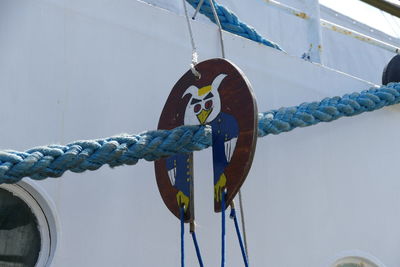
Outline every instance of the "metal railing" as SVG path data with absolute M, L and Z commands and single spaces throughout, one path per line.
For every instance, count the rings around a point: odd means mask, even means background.
M 400 48 L 393 45 L 356 31 L 334 23 L 328 21 L 320 18 L 320 26 L 325 28 L 351 37 L 356 39 L 370 44 L 376 46 L 393 53 L 400 54 Z M 309 20 L 312 15 L 300 10 L 281 3 L 277 1 L 273 0 L 263 0 L 270 6 L 276 8 L 288 14 L 293 15 L 302 19 Z

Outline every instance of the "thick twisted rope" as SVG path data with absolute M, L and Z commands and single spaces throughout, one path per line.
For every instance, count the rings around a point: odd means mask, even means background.
M 136 135 L 123 135 L 111 137 L 104 139 L 81 141 L 74 142 L 65 146 L 61 145 L 53 145 L 38 147 L 22 152 L 6 150 L 7 151 L 0 151 L 0 183 L 13 183 L 18 182 L 21 178 L 30 176 L 33 179 L 40 180 L 49 177 L 60 177 L 65 171 L 69 170 L 73 172 L 83 172 L 87 170 L 96 170 L 107 163 L 111 167 L 123 165 L 133 165 L 137 163 L 139 159 L 144 159 L 150 161 L 179 153 L 186 153 L 207 148 L 211 142 L 211 130 L 209 126 L 184 126 L 169 130 L 149 131 Z
M 273 42 L 268 40 L 263 37 L 252 27 L 239 20 L 237 16 L 232 12 L 223 6 L 218 4 L 213 0 L 216 11 L 223 29 L 224 30 L 243 37 L 282 51 L 279 45 Z M 209 0 L 205 0 L 199 11 L 201 13 L 209 18 L 212 22 L 216 23 Z M 200 0 L 185 0 L 195 8 L 199 5 Z
M 182 126 L 171 130 L 148 131 L 137 135 L 123 135 L 94 140 L 79 141 L 66 145 L 52 145 L 34 148 L 23 152 L 6 150 L 0 152 L 0 183 L 15 183 L 24 177 L 30 177 L 37 180 L 44 179 L 48 177 L 59 177 L 67 170 L 74 172 L 83 172 L 87 170 L 96 170 L 107 163 L 110 167 L 122 165 L 135 165 L 140 158 L 151 161 L 179 153 L 187 153 L 208 148 L 211 144 L 211 128 L 207 126 Z M 353 116 L 364 112 L 377 110 L 383 107 L 400 103 L 400 83 L 391 83 L 379 88 L 373 88 L 357 93 L 347 94 L 341 97 L 326 98 L 319 102 L 305 103 L 298 106 L 290 107 L 259 113 L 258 136 L 262 137 L 271 134 L 278 134 L 290 131 L 298 127 L 304 127 L 314 125 L 323 122 L 329 122 L 344 117 Z
M 400 83 L 391 83 L 386 86 L 384 85 L 379 88 L 372 88 L 359 93 L 357 92 L 339 97 L 326 98 L 319 102 L 305 103 L 292 107 L 287 107 L 262 113 L 259 114 L 258 136 L 261 137 L 271 134 L 278 134 L 290 131 L 298 127 L 304 127 L 314 125 L 323 122 L 329 122 L 344 117 L 354 116 L 364 112 L 373 111 L 383 107 L 399 103 L 400 101 Z

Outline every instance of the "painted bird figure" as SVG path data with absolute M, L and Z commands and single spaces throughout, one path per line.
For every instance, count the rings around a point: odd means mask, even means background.
M 239 128 L 236 119 L 231 115 L 221 111 L 221 100 L 219 90 L 220 84 L 227 75 L 219 74 L 210 85 L 199 88 L 195 86 L 190 86 L 182 96 L 191 95 L 190 99 L 186 107 L 184 117 L 184 125 L 203 125 L 207 124 L 211 126 L 212 130 L 212 136 L 214 180 L 214 197 L 217 202 L 221 202 L 222 191 L 226 187 L 228 176 L 227 178 L 224 172 L 230 161 L 236 147 L 236 143 L 239 133 Z M 177 199 L 179 205 L 184 205 L 187 209 L 190 199 L 190 182 L 192 178 L 191 166 L 189 163 L 189 155 L 184 154 L 180 154 L 167 158 L 167 164 L 168 174 L 172 185 L 178 190 Z

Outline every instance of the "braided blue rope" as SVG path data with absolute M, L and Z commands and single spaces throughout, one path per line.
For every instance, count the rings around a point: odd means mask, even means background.
M 124 165 L 135 165 L 140 158 L 151 161 L 179 153 L 187 153 L 208 148 L 211 144 L 211 128 L 207 126 L 182 126 L 172 130 L 147 131 L 137 135 L 123 135 L 94 140 L 79 141 L 66 145 L 53 145 L 38 147 L 22 152 L 8 150 L 0 151 L 0 183 L 16 183 L 24 177 L 40 180 L 49 177 L 61 177 L 66 170 L 74 172 L 83 172 L 87 170 L 96 170 L 107 163 L 110 167 Z M 377 110 L 400 102 L 400 83 L 391 83 L 379 88 L 373 88 L 357 93 L 347 94 L 341 97 L 326 98 L 319 102 L 305 103 L 298 106 L 290 107 L 259 113 L 258 136 L 262 137 L 271 134 L 278 134 L 290 131 L 298 127 L 304 127 L 314 125 L 323 122 L 329 122 L 344 117 L 354 116 L 366 112 Z
M 242 255 L 245 266 L 245 267 L 249 267 L 248 258 L 246 254 L 245 248 L 243 242 L 237 218 L 235 208 L 231 208 L 230 218 L 234 220 L 235 229 L 237 234 Z
M 180 210 L 180 226 L 181 234 L 180 232 L 181 244 L 181 267 L 183 267 L 185 266 L 184 261 L 184 212 L 184 207 L 181 207 Z
M 196 254 L 198 259 L 199 265 L 200 267 L 204 267 L 204 266 L 200 250 L 196 236 L 195 232 L 193 232 L 195 231 L 191 232 L 192 237 L 195 248 Z
M 49 177 L 60 177 L 64 172 L 68 170 L 79 173 L 88 170 L 96 170 L 103 165 L 107 164 L 111 167 L 123 165 L 133 165 L 137 163 L 139 159 L 144 159 L 150 161 L 179 153 L 188 153 L 192 151 L 205 149 L 210 146 L 211 140 L 211 128 L 207 126 L 183 126 L 170 130 L 149 131 L 136 135 L 128 135 L 126 134 L 102 139 L 82 141 L 77 141 L 67 145 L 52 145 L 33 148 L 24 152 L 12 151 L 13 150 L 0 151 L 0 183 L 13 183 L 18 182 L 21 178 L 30 176 L 32 179 L 39 180 Z
M 329 122 L 340 118 L 354 116 L 366 112 L 377 110 L 400 102 L 400 83 L 391 83 L 386 86 L 383 85 L 379 88 L 370 88 L 359 93 L 357 92 L 345 95 L 341 97 L 337 97 L 326 98 L 319 102 L 303 103 L 298 106 L 283 108 L 262 113 L 259 114 L 258 136 L 261 137 L 271 134 L 278 134 L 290 131 L 298 127 L 305 127 L 317 124 L 321 122 Z
M 225 203 L 226 193 L 224 189 L 221 194 L 222 195 L 221 200 L 221 218 L 222 216 L 221 225 L 221 267 L 224 267 L 225 265 L 225 238 L 226 228 L 225 217 L 226 201 Z
M 239 20 L 237 16 L 228 9 L 212 0 L 214 3 L 221 25 L 224 30 L 265 45 L 282 51 L 279 45 L 262 37 L 253 27 L 247 25 L 243 22 Z M 212 22 L 216 23 L 211 7 L 209 0 L 205 0 L 199 11 L 201 13 L 209 18 Z M 199 5 L 200 0 L 185 0 L 195 8 Z

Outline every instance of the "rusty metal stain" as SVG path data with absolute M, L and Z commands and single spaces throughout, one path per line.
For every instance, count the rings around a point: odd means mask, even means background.
M 322 21 L 321 20 L 321 25 L 329 29 L 345 35 L 350 36 L 361 41 L 380 47 L 388 51 L 393 52 L 398 54 L 400 53 L 400 49 L 398 47 L 382 42 L 381 41 L 367 35 L 362 34 L 357 32 L 354 32 L 350 30 L 337 25 L 331 24 L 330 22 Z
M 299 12 L 293 11 L 293 13 L 294 15 L 303 19 L 309 19 L 309 16 L 304 12 Z
M 329 27 L 334 31 L 345 34 L 345 35 L 356 36 L 358 35 L 353 35 L 353 32 L 352 32 L 348 30 L 342 29 L 344 28 L 339 28 L 333 25 L 332 26 L 328 25 L 327 26 Z

